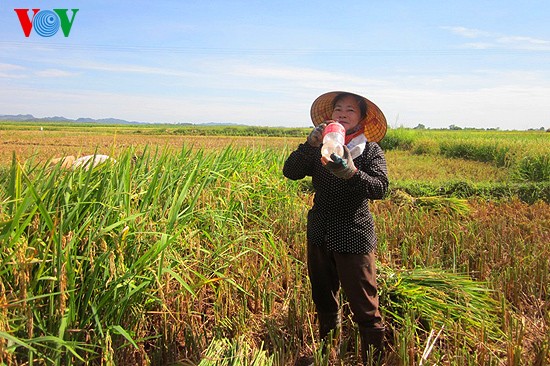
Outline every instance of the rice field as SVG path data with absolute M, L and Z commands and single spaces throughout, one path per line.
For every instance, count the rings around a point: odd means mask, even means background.
M 343 336 L 339 359 L 327 360 L 321 355 L 305 263 L 305 219 L 313 196 L 310 181 L 291 182 L 281 175 L 284 159 L 305 137 L 268 136 L 206 135 L 173 127 L 84 126 L 47 128 L 7 125 L 0 129 L 2 144 L 0 151 L 0 365 L 296 365 L 303 356 L 313 356 L 318 364 L 357 365 L 359 336 L 344 304 Z M 550 363 L 550 226 L 548 162 L 550 139 L 543 133 L 390 130 L 385 148 L 391 183 L 389 196 L 371 204 L 379 236 L 378 260 L 382 310 L 388 330 L 385 365 L 546 365 Z M 110 154 L 118 161 L 87 170 L 66 170 L 48 162 L 56 156 L 94 154 Z

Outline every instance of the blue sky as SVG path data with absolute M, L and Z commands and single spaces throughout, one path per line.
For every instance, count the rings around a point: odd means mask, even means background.
M 69 118 L 118 118 L 135 121 L 177 123 L 233 122 L 252 125 L 301 127 L 310 126 L 309 110 L 314 98 L 327 91 L 347 90 L 366 96 L 382 109 L 390 127 L 425 125 L 430 128 L 446 128 L 453 124 L 462 127 L 517 129 L 550 127 L 550 1 L 390 1 L 210 0 L 194 1 L 126 1 L 8 0 L 0 2 L 0 114 L 32 114 L 36 117 L 63 116 Z M 68 37 L 64 37 L 61 29 L 52 37 L 42 37 L 34 28 L 26 38 L 15 10 L 22 8 L 48 10 L 64 8 L 78 9 Z

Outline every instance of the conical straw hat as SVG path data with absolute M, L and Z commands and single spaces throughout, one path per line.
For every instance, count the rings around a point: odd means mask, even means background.
M 387 130 L 387 124 L 385 116 L 379 108 L 372 102 L 366 98 L 353 93 L 349 93 L 363 99 L 366 103 L 367 107 L 367 115 L 360 123 L 365 126 L 364 133 L 368 141 L 375 142 L 381 141 L 385 135 Z M 348 93 L 342 91 L 332 91 L 319 96 L 312 104 L 310 113 L 313 124 L 316 126 L 324 122 L 324 121 L 332 119 L 333 105 L 334 98 L 341 93 Z

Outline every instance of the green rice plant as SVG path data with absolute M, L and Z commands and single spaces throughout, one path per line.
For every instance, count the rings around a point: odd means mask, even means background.
M 512 174 L 513 178 L 517 181 L 524 182 L 546 182 L 550 181 L 550 155 L 533 155 L 531 156 L 525 156 L 518 161 Z
M 438 142 L 432 139 L 417 139 L 411 148 L 411 153 L 418 155 L 436 155 L 440 153 L 440 147 Z
M 466 215 L 471 211 L 466 200 L 453 197 L 432 196 L 426 197 L 414 197 L 404 191 L 397 189 L 393 189 L 390 194 L 390 199 L 397 204 L 401 206 L 412 206 L 425 209 L 442 214 L 451 215 Z
M 510 182 L 498 183 L 483 182 L 477 183 L 453 180 L 454 181 L 442 182 L 392 181 L 390 184 L 390 190 L 387 196 L 391 197 L 393 191 L 401 191 L 415 198 L 440 196 L 449 198 L 451 201 L 456 200 L 458 201 L 466 199 L 482 199 L 496 201 L 509 200 L 517 198 L 526 203 L 532 204 L 538 201 L 550 202 L 550 182 L 538 182 L 514 183 Z
M 268 356 L 265 351 L 259 351 L 251 348 L 249 343 L 245 339 L 241 338 L 234 340 L 230 340 L 223 338 L 213 340 L 205 352 L 205 355 L 198 366 L 208 366 L 212 365 L 221 366 L 269 366 L 274 364 L 272 356 Z
M 457 197 L 467 198 L 476 196 L 476 187 L 474 183 L 468 181 L 458 180 L 454 180 L 447 182 L 439 189 L 442 194 L 451 195 Z
M 492 162 L 497 164 L 497 166 L 506 166 L 506 156 L 510 148 L 500 146 L 496 143 L 492 142 L 463 140 L 456 140 L 454 141 L 441 141 L 440 148 L 441 154 L 447 157 L 456 158 L 460 158 L 468 160 L 473 160 L 483 162 Z
M 387 133 L 383 140 L 380 141 L 380 145 L 383 150 L 393 150 L 397 149 L 408 150 L 413 146 L 415 139 L 415 131 L 403 128 L 398 128 L 396 129 L 388 129 Z
M 401 191 L 413 197 L 423 197 L 435 196 L 440 193 L 440 186 L 432 183 L 406 180 L 400 180 L 398 181 L 391 181 L 389 189 L 387 193 L 386 198 L 391 197 L 394 191 Z
M 410 271 L 419 268 L 441 268 L 452 273 L 463 273 L 494 290 L 489 293 L 500 302 L 503 314 L 518 320 L 518 322 L 505 321 L 502 330 L 507 334 L 501 345 L 497 344 L 497 350 L 491 351 L 481 348 L 476 351 L 477 357 L 493 358 L 493 364 L 497 363 L 491 353 L 506 355 L 507 348 L 515 349 L 519 345 L 516 357 L 522 360 L 519 364 L 533 364 L 533 354 L 542 354 L 537 359 L 548 359 L 549 355 L 544 345 L 548 324 L 544 312 L 550 290 L 549 265 L 549 240 L 548 223 L 550 219 L 548 205 L 540 200 L 530 205 L 515 198 L 497 202 L 480 199 L 467 202 L 471 208 L 469 215 L 446 217 L 431 211 L 414 209 L 414 206 L 401 206 L 390 200 L 380 201 L 373 205 L 373 209 L 379 234 L 379 256 L 381 261 L 390 268 L 405 268 Z M 458 335 L 461 331 L 455 330 L 456 334 L 451 338 L 458 343 L 454 346 L 445 341 L 434 351 L 432 361 L 436 360 L 436 353 L 447 354 L 459 352 L 463 348 Z M 521 338 L 518 329 L 519 323 L 531 329 L 526 337 Z M 446 334 L 443 340 L 452 340 Z M 484 340 L 483 334 L 477 337 Z M 404 329 L 399 334 L 408 331 Z
M 479 183 L 483 182 L 492 183 L 503 183 L 509 181 L 510 176 L 509 169 L 495 166 L 489 163 L 484 163 L 460 159 L 446 158 L 441 155 L 417 155 L 407 151 L 388 151 L 386 155 L 390 177 L 390 182 L 407 181 L 412 183 L 421 185 L 430 184 L 444 184 L 449 181 L 464 180 Z
M 2 279 L 8 295 L 10 305 L 14 307 L 8 334 L 12 342 L 8 350 L 30 361 L 34 359 L 48 359 L 56 363 L 66 360 L 79 359 L 85 354 L 88 360 L 105 348 L 106 334 L 117 335 L 118 342 L 124 339 L 135 345 L 141 317 L 126 317 L 127 312 L 140 314 L 158 301 L 157 296 L 150 292 L 162 277 L 174 275 L 189 292 L 194 293 L 193 284 L 187 283 L 164 266 L 163 253 L 178 238 L 178 233 L 192 217 L 191 212 L 205 186 L 211 181 L 213 176 L 198 175 L 198 171 L 205 165 L 217 172 L 223 169 L 224 154 L 205 158 L 199 154 L 194 156 L 190 164 L 177 164 L 176 159 L 188 159 L 188 151 L 183 149 L 179 156 L 160 155 L 158 165 L 173 168 L 148 170 L 146 160 L 134 164 L 130 154 L 121 157 L 116 165 L 105 165 L 90 170 L 62 171 L 59 166 L 52 168 L 23 167 L 14 160 L 10 183 L 5 194 L 7 198 L 0 228 L 0 240 L 5 248 L 0 259 L 5 265 Z M 133 183 L 132 176 L 136 171 L 146 175 L 145 180 L 152 179 L 154 184 L 140 187 L 137 192 L 130 188 Z M 18 344 L 33 344 L 24 355 Z M 134 202 L 141 204 L 142 211 L 133 211 Z M 17 321 L 21 316 L 27 325 L 24 329 Z M 34 179 L 25 172 L 36 171 Z M 90 340 L 91 331 L 98 337 Z M 155 221 L 142 220 L 148 216 Z M 140 201 L 141 196 L 151 200 Z
M 482 338 L 486 340 L 485 346 L 497 353 L 499 345 L 505 340 L 505 335 L 502 331 L 502 310 L 500 305 L 486 285 L 472 279 L 468 276 L 438 269 L 418 268 L 410 270 L 397 270 L 386 267 L 380 267 L 381 301 L 384 313 L 392 319 L 391 323 L 396 332 L 406 329 L 413 331 L 416 335 L 409 338 L 422 337 L 434 330 L 441 331 L 446 339 L 461 338 L 469 350 L 477 348 Z M 419 346 L 410 344 L 411 338 L 405 348 L 409 350 Z M 413 324 L 409 323 L 414 318 Z
M 544 181 L 546 182 L 534 183 L 525 183 L 514 185 L 515 194 L 518 198 L 524 202 L 532 204 L 541 201 L 548 203 L 550 203 L 550 181 Z

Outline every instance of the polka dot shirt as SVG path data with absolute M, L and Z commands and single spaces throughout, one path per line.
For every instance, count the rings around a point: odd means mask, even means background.
M 370 142 L 366 146 L 362 154 L 354 159 L 354 164 L 358 169 L 354 176 L 347 180 L 336 177 L 322 165 L 320 160 L 321 156 L 320 147 L 313 147 L 306 143 L 300 145 L 286 160 L 283 169 L 284 176 L 293 180 L 303 179 L 307 176 L 311 176 L 315 193 L 313 206 L 308 213 L 307 232 L 307 238 L 310 243 L 321 246 L 326 245 L 328 250 L 341 253 L 364 254 L 370 253 L 376 249 L 377 241 L 373 217 L 369 210 L 369 200 L 379 199 L 383 198 L 387 190 L 389 183 L 385 158 L 382 150 L 378 144 Z

